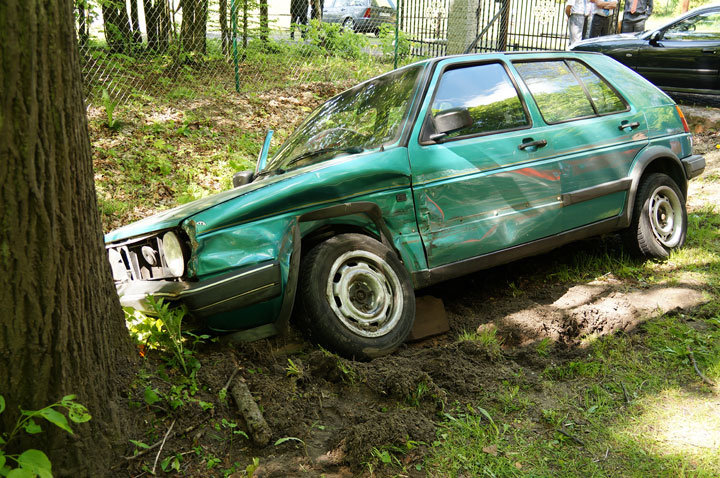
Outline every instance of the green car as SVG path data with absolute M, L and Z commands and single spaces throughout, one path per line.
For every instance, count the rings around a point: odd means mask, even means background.
M 692 154 L 692 138 L 681 112 L 670 98 L 630 69 L 601 54 L 556 52 L 455 56 L 422 61 L 361 83 L 324 103 L 305 120 L 270 159 L 266 159 L 271 134 L 266 138 L 256 170 L 236 173 L 233 189 L 169 210 L 111 232 L 105 238 L 121 304 L 146 311 L 148 295 L 186 306 L 190 314 L 215 331 L 246 331 L 249 335 L 284 330 L 293 314 L 299 327 L 314 341 L 351 358 L 369 359 L 391 352 L 406 339 L 415 319 L 415 289 L 549 250 L 578 239 L 620 230 L 629 248 L 648 257 L 664 257 L 684 243 L 688 223 L 685 203 L 688 181 L 705 170 L 705 158 Z

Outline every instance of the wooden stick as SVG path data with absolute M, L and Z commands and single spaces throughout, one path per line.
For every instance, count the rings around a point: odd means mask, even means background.
M 161 454 L 165 443 L 175 424 L 176 420 L 173 420 L 161 443 L 160 448 L 156 456 L 153 467 L 151 472 L 154 476 L 155 473 L 156 467 Z
M 158 441 L 156 443 L 132 456 L 125 457 L 126 460 L 130 461 L 145 455 L 162 444 L 163 441 Z M 172 438 L 181 435 L 188 433 L 192 431 L 199 426 L 203 424 L 208 419 L 206 419 L 201 422 L 194 425 L 190 426 L 183 430 L 179 431 L 174 434 Z
M 240 370 L 242 368 L 239 366 L 237 366 L 226 383 L 222 390 L 227 391 L 232 382 L 232 381 Z
M 582 446 L 586 446 L 585 443 L 573 435 L 561 428 L 556 430 L 563 435 L 569 438 L 577 443 Z
M 259 409 L 246 384 L 237 378 L 230 389 L 230 393 L 234 399 L 241 414 L 244 418 L 251 436 L 256 444 L 260 446 L 266 446 L 269 442 L 272 435 L 270 428 Z
M 688 346 L 687 349 L 690 358 L 693 366 L 697 374 L 702 380 L 702 381 L 711 386 L 715 388 L 715 383 L 704 375 L 699 369 L 696 362 L 693 352 L 690 346 Z

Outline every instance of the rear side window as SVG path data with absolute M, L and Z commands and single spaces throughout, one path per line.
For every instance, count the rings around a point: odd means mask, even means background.
M 515 63 L 516 68 L 531 92 L 545 121 L 549 123 L 555 123 L 627 110 L 627 106 L 612 88 L 600 77 L 580 62 L 571 60 Z
M 460 108 L 467 108 L 473 121 L 472 125 L 447 136 L 451 138 L 521 128 L 531 125 L 516 89 L 504 67 L 497 62 L 454 69 L 444 72 L 440 80 L 431 108 L 432 117 L 448 110 Z

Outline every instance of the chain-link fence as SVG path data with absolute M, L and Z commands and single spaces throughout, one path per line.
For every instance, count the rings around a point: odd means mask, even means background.
M 185 96 L 200 88 L 259 89 L 314 81 L 335 82 L 349 78 L 364 79 L 416 58 L 462 53 L 514 50 L 561 50 L 567 48 L 567 24 L 564 0 L 396 0 L 349 0 L 169 0 L 75 0 L 82 66 L 88 103 L 96 102 L 105 93 L 116 102 L 124 102 L 133 97 L 162 94 Z

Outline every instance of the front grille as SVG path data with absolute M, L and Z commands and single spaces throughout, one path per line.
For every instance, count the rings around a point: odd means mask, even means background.
M 159 236 L 150 236 L 131 241 L 113 245 L 107 246 L 110 263 L 115 281 L 122 282 L 133 280 L 154 280 L 174 278 L 167 268 L 163 251 L 162 240 Z

